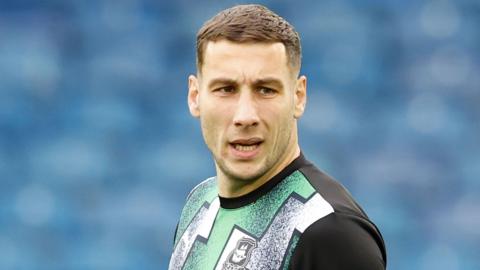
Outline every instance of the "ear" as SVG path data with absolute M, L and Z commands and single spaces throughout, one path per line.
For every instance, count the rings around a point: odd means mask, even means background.
M 188 79 L 188 89 L 189 87 L 188 96 L 188 104 L 190 112 L 192 116 L 198 118 L 200 117 L 199 102 L 199 84 L 198 80 L 194 75 L 190 75 Z
M 307 98 L 306 92 L 307 82 L 307 78 L 303 75 L 298 78 L 296 83 L 294 99 L 295 105 L 294 118 L 299 119 L 303 114 L 305 109 Z

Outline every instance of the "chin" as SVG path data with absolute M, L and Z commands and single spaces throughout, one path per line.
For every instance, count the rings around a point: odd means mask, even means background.
M 262 175 L 258 174 L 253 174 L 250 172 L 246 173 L 242 173 L 232 174 L 232 178 L 235 179 L 246 182 L 252 182 L 259 178 Z
M 254 181 L 264 175 L 268 170 L 264 160 L 247 161 L 247 162 L 243 161 L 233 160 L 226 158 L 224 159 L 216 160 L 220 170 L 222 171 L 224 175 L 233 180 L 248 182 Z
M 236 169 L 231 167 L 224 170 L 224 172 L 229 178 L 238 180 L 243 181 L 254 181 L 259 178 L 267 172 L 262 168 L 251 168 L 251 166 L 247 166 L 246 168 Z

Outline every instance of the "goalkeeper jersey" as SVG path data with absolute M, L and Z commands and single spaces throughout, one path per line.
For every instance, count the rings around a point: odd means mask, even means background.
M 219 197 L 215 178 L 207 179 L 192 190 L 188 197 L 175 233 L 174 247 L 169 266 L 169 270 L 189 269 L 214 270 L 295 269 L 324 269 L 329 270 L 358 269 L 373 270 L 386 268 L 386 255 L 384 241 L 379 231 L 343 186 L 310 163 L 301 155 L 265 184 L 249 194 L 235 198 L 227 198 Z

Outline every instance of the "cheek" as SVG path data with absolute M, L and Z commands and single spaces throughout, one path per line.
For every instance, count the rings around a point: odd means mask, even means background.
M 201 126 L 203 134 L 208 145 L 209 145 L 215 136 L 215 119 L 210 115 L 206 114 L 202 114 L 200 118 Z
M 292 131 L 294 120 L 294 111 L 291 107 L 285 106 L 280 109 L 276 110 L 272 115 L 271 121 L 271 126 L 272 130 L 271 131 L 276 138 L 277 143 L 283 144 L 290 136 Z
M 211 147 L 217 144 L 222 136 L 223 130 L 225 130 L 227 124 L 226 121 L 226 114 L 220 110 L 217 105 L 217 107 L 203 107 L 200 118 L 201 126 L 205 141 Z
M 275 126 L 275 129 L 279 129 L 284 130 L 290 126 L 294 119 L 294 110 L 293 106 L 289 106 L 292 104 L 290 103 L 283 103 L 285 104 L 274 106 L 265 106 L 265 114 L 269 116 L 269 121 L 271 125 Z

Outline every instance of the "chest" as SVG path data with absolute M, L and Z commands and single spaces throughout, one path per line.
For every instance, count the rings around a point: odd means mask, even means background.
M 280 204 L 259 204 L 232 210 L 220 208 L 218 201 L 214 200 L 211 204 L 200 209 L 179 240 L 171 260 L 170 269 L 287 269 L 290 258 L 303 231 L 311 224 L 334 210 L 317 194 L 307 199 L 300 196 L 291 196 Z

